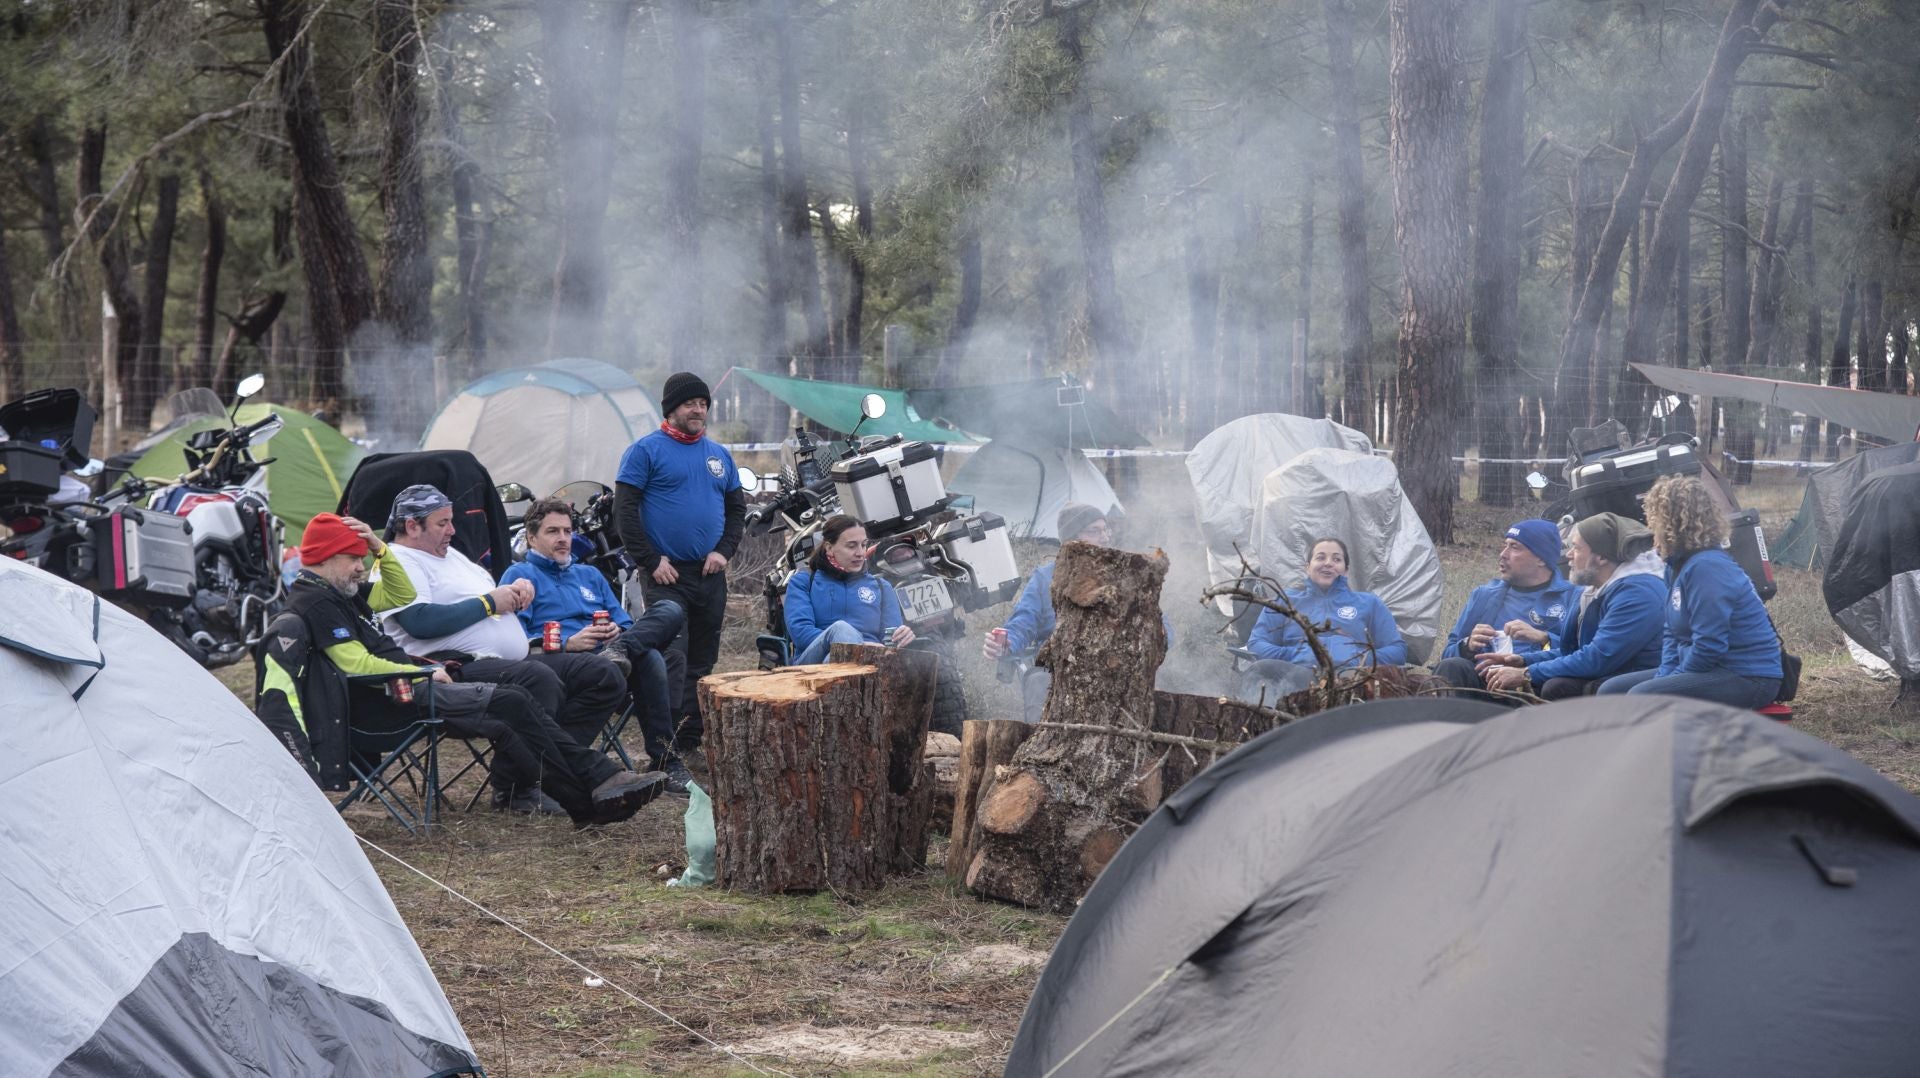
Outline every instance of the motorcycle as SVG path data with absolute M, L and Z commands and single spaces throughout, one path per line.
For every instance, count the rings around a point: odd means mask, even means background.
M 0 521 L 11 531 L 0 552 L 86 586 L 138 614 L 203 666 L 216 667 L 240 660 L 262 638 L 283 597 L 281 570 L 281 524 L 269 507 L 265 469 L 272 459 L 256 460 L 251 451 L 283 428 L 278 414 L 244 426 L 234 421 L 240 403 L 265 385 L 257 373 L 241 381 L 231 410 L 219 410 L 228 426 L 197 432 L 185 444 L 186 472 L 169 484 L 129 475 L 97 498 L 65 484 L 55 491 L 15 488 L 0 496 Z
M 910 647 L 933 652 L 940 662 L 932 728 L 957 734 L 966 713 L 964 688 L 954 656 L 954 644 L 968 635 L 963 613 L 1009 601 L 1022 583 L 1004 520 L 992 514 L 965 512 L 944 489 L 932 447 L 897 435 L 861 438 L 857 427 L 844 440 L 822 442 L 802 427 L 795 431 L 793 459 L 777 476 L 777 494 L 748 510 L 746 524 L 748 535 L 789 532 L 781 554 L 763 586 L 768 632 L 758 640 L 763 670 L 786 660 L 784 598 L 789 579 L 809 562 L 827 518 L 843 512 L 860 519 L 874 547 L 868 564 L 900 597 L 902 616 L 917 638 Z M 862 423 L 885 415 L 885 398 L 871 393 L 861 401 Z M 753 490 L 760 478 L 745 468 L 741 480 Z

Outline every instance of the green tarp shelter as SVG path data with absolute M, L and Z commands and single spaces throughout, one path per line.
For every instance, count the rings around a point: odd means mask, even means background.
M 731 373 L 739 374 L 812 421 L 838 433 L 849 433 L 858 425 L 862 435 L 888 435 L 897 433 L 914 440 L 943 443 L 974 442 L 974 438 L 949 424 L 927 419 L 915 408 L 906 391 L 834 382 L 809 380 L 780 376 L 734 367 Z M 862 423 L 860 401 L 867 393 L 877 393 L 887 401 L 887 411 L 883 417 Z
M 264 419 L 270 412 L 279 415 L 286 426 L 268 442 L 255 448 L 256 459 L 272 459 L 267 476 L 271 508 L 283 523 L 288 540 L 296 540 L 315 513 L 334 511 L 348 480 L 364 452 L 328 424 L 303 412 L 273 403 L 244 404 L 238 411 L 237 422 L 244 425 Z M 174 480 L 185 470 L 184 445 L 199 430 L 224 428 L 225 419 L 203 416 L 189 420 L 167 434 L 133 463 L 130 473 L 148 478 Z
M 1136 448 L 1148 442 L 1071 379 L 1055 377 L 989 385 L 901 390 L 777 376 L 737 367 L 732 369 L 820 425 L 845 434 L 861 421 L 859 402 L 866 393 L 879 393 L 887 402 L 887 415 L 860 427 L 862 434 L 901 434 L 912 439 L 934 442 L 970 442 L 1013 437 L 1028 445 L 1080 448 Z

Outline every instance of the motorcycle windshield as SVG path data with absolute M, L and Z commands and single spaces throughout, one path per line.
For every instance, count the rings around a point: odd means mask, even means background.
M 168 398 L 165 405 L 168 417 L 166 425 L 171 426 L 188 419 L 207 417 L 225 419 L 226 409 L 217 394 L 209 388 L 197 387 L 176 392 Z

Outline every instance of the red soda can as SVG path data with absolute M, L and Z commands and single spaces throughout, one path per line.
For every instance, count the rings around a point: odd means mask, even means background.
M 549 652 L 559 651 L 561 647 L 561 624 L 557 621 L 549 621 L 544 624 L 543 641 L 543 650 Z
M 592 624 L 597 627 L 609 625 L 611 620 L 609 612 L 605 610 L 595 610 L 592 615 Z
M 414 694 L 411 685 L 411 680 L 407 677 L 395 677 L 391 683 L 391 697 L 398 703 L 407 704 L 413 701 Z

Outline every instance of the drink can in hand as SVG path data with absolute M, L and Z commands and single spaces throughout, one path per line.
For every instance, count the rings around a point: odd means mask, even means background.
M 414 694 L 411 685 L 411 680 L 407 677 L 394 677 L 390 684 L 390 695 L 393 700 L 402 704 L 412 703 Z
M 544 624 L 543 639 L 543 650 L 547 652 L 558 652 L 561 647 L 561 624 L 557 621 L 549 621 Z
M 1497 631 L 1492 638 L 1489 649 L 1493 654 L 1507 655 L 1513 653 L 1513 645 L 1510 635 L 1504 631 Z
M 597 610 L 592 613 L 592 624 L 596 627 L 604 627 L 611 623 L 610 613 L 606 610 Z
M 1008 637 L 1007 630 L 1003 627 L 997 627 L 990 630 L 990 635 L 999 646 L 1004 649 L 1006 647 Z

